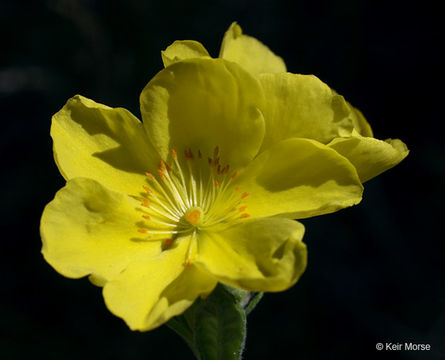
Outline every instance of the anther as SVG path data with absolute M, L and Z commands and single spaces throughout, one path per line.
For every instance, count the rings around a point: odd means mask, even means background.
M 143 206 L 149 208 L 150 204 L 149 200 L 146 199 L 145 198 L 141 204 Z
M 241 214 L 240 218 L 246 218 L 250 217 L 250 215 L 246 213 L 242 213 L 244 214 Z
M 146 229 L 138 229 L 137 231 L 141 233 L 145 233 L 144 234 L 148 232 Z
M 152 192 L 148 186 L 144 185 L 141 187 L 143 187 L 145 191 L 149 194 L 152 194 Z
M 151 220 L 151 217 L 148 215 L 142 215 L 143 218 L 147 220 Z
M 239 185 L 235 187 L 235 191 L 238 192 L 240 190 L 241 186 L 242 185 Z
M 237 176 L 238 172 L 236 171 L 234 171 L 231 177 L 233 179 Z
M 248 206 L 243 206 L 238 209 L 240 211 L 238 212 L 243 212 L 247 207 Z
M 218 155 L 219 151 L 219 146 L 216 146 L 214 150 L 214 157 L 215 159 Z
M 168 247 L 172 244 L 173 240 L 172 238 L 167 238 L 169 239 L 165 239 L 165 246 Z
M 145 175 L 152 180 L 155 180 L 155 177 L 150 173 L 146 172 Z
M 248 192 L 244 192 L 241 196 L 241 198 L 244 198 L 248 196 L 249 195 L 251 194 Z
M 171 152 L 173 159 L 177 160 L 175 159 L 177 159 L 177 154 L 175 150 L 175 148 L 174 150 L 172 147 Z
M 198 158 L 201 159 L 202 157 L 202 155 L 199 149 L 198 150 Z

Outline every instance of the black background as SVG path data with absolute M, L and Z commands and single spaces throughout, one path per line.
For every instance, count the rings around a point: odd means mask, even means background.
M 217 56 L 222 35 L 233 20 L 238 21 L 246 33 L 260 39 L 284 58 L 290 72 L 316 75 L 362 110 L 372 125 L 377 138 L 402 138 L 412 152 L 400 165 L 365 184 L 364 199 L 360 205 L 334 214 L 306 220 L 309 265 L 300 282 L 289 291 L 267 295 L 249 317 L 246 359 L 445 359 L 444 206 L 443 85 L 441 74 L 444 63 L 440 55 L 443 37 L 441 12 L 426 2 L 334 1 L 160 1 L 114 0 L 4 1 L 0 3 L 1 37 L 0 76 L 1 155 L 2 171 L 0 181 L 1 201 L 0 292 L 0 359 L 193 359 L 192 354 L 179 337 L 165 326 L 147 333 L 131 332 L 121 320 L 111 315 L 104 306 L 100 290 L 85 280 L 70 280 L 58 275 L 40 256 L 39 219 L 44 206 L 64 184 L 53 161 L 49 133 L 51 115 L 60 109 L 68 98 L 78 93 L 110 106 L 123 106 L 139 116 L 138 96 L 142 88 L 162 66 L 159 52 L 176 39 L 194 39 L 202 42 L 213 56 Z M 430 352 L 375 351 L 376 342 L 413 342 L 431 344 Z

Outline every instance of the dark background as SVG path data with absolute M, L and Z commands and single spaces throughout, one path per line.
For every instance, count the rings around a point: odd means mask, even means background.
M 423 0 L 414 4 L 372 1 L 221 1 L 116 1 L 26 1 L 1 0 L 0 7 L 1 54 L 0 59 L 1 172 L 0 321 L 0 359 L 194 359 L 184 342 L 165 326 L 148 333 L 131 332 L 121 320 L 111 315 L 104 306 L 100 290 L 85 280 L 70 280 L 58 275 L 40 256 L 39 219 L 44 206 L 64 184 L 53 161 L 49 133 L 51 115 L 60 109 L 68 98 L 78 93 L 111 106 L 123 106 L 139 116 L 138 96 L 145 84 L 162 67 L 160 51 L 177 39 L 194 39 L 202 42 L 213 56 L 217 56 L 223 32 L 236 19 L 247 33 L 260 39 L 284 58 L 291 72 L 317 75 L 364 112 L 374 129 L 376 138 L 400 137 L 412 151 L 402 164 L 365 184 L 365 197 L 360 205 L 331 215 L 305 220 L 310 263 L 300 282 L 289 291 L 267 295 L 249 317 L 246 359 L 445 359 L 444 218 L 445 152 L 443 140 L 443 84 L 440 77 L 444 64 L 439 52 L 443 43 L 442 14 Z M 413 342 L 431 344 L 432 350 L 426 353 L 375 351 L 376 342 Z

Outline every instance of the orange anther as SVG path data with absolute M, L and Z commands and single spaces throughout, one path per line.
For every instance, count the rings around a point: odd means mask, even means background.
M 148 208 L 150 203 L 149 204 L 149 200 L 146 199 L 145 198 L 141 204 L 143 206 Z
M 148 215 L 142 215 L 143 218 L 147 220 L 151 220 L 151 217 Z
M 244 198 L 248 196 L 249 195 L 251 194 L 248 192 L 244 192 L 241 196 L 241 198 Z
M 143 187 L 145 191 L 149 194 L 152 194 L 152 192 L 148 186 L 144 185 L 141 187 Z
M 231 177 L 233 179 L 237 176 L 238 172 L 236 171 L 235 170 Z
M 229 172 L 230 166 L 228 165 L 226 165 L 223 170 L 223 172 L 222 170 L 223 174 L 227 174 Z
M 175 149 L 172 148 L 171 151 L 172 156 L 176 161 L 177 157 L 177 154 L 175 150 Z
M 148 231 L 144 229 L 138 229 L 138 232 L 143 233 L 147 233 Z
M 185 266 L 190 266 L 191 264 L 190 258 L 189 260 L 187 257 L 185 264 L 187 265 Z
M 250 215 L 246 213 L 243 213 L 243 215 L 242 213 L 240 217 L 242 218 L 246 218 L 250 217 Z
M 153 180 L 156 178 L 150 173 L 146 172 L 145 175 L 149 178 Z
M 165 239 L 165 246 L 168 247 L 172 244 L 173 240 L 174 239 L 168 238 L 170 239 Z
M 160 169 L 158 169 L 158 172 L 161 179 L 164 179 L 164 175 L 165 176 L 163 171 Z
M 241 186 L 242 185 L 239 185 L 235 187 L 235 191 L 238 192 L 240 190 Z
M 247 207 L 248 206 L 243 206 L 238 209 L 240 212 L 243 212 Z
M 218 186 L 220 185 L 220 182 L 217 180 L 215 180 L 215 185 Z

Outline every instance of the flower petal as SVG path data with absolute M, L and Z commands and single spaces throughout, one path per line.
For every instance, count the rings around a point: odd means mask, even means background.
M 144 254 L 158 253 L 160 249 L 160 242 L 151 242 L 143 241 L 137 231 L 137 224 L 141 219 L 141 214 L 136 211 L 137 202 L 129 197 L 109 190 L 94 180 L 83 178 L 75 178 L 67 182 L 66 186 L 57 192 L 55 199 L 46 206 L 42 216 L 40 230 L 43 244 L 42 252 L 47 262 L 60 273 L 66 277 L 77 278 L 90 275 L 93 282 L 97 285 L 102 285 L 120 273 L 135 257 Z
M 150 81 L 141 94 L 141 111 L 145 127 L 152 142 L 163 158 L 167 158 L 172 148 L 181 152 L 189 148 L 201 151 L 203 155 L 213 154 L 215 147 L 219 147 L 222 163 L 237 167 L 249 162 L 257 153 L 264 135 L 264 120 L 260 111 L 263 101 L 263 93 L 258 81 L 237 65 L 220 59 L 206 59 L 202 58 L 185 60 L 171 65 L 160 72 Z
M 293 285 L 302 274 L 306 266 L 307 254 L 305 245 L 301 240 L 304 233 L 304 228 L 302 224 L 292 220 L 277 218 L 262 218 L 244 221 L 234 226 L 223 229 L 210 229 L 199 234 L 198 251 L 194 263 L 201 269 L 209 272 L 221 282 L 234 287 L 255 291 L 282 291 Z
M 286 66 L 282 58 L 276 55 L 266 46 L 258 40 L 252 37 L 242 34 L 242 28 L 235 22 L 233 22 L 225 34 L 221 46 L 219 57 L 231 61 L 236 62 L 250 72 L 255 75 L 262 73 L 277 73 L 286 71 Z
M 373 137 L 373 132 L 371 127 L 361 112 L 361 111 L 355 108 L 350 104 L 348 102 L 348 104 L 351 109 L 351 114 L 350 114 L 352 122 L 353 122 L 354 128 L 361 136 L 369 137 Z
M 325 145 L 310 139 L 294 138 L 282 141 L 259 155 L 246 169 L 238 179 L 242 189 L 250 194 L 244 200 L 248 213 L 253 217 L 280 215 L 290 218 L 304 218 L 333 212 L 360 202 L 363 189 L 354 166 L 345 158 Z
M 337 136 L 349 136 L 353 129 L 353 124 L 350 118 L 350 108 L 341 96 L 336 94 L 325 84 L 313 75 L 302 75 L 287 73 L 279 74 L 263 74 L 258 77 L 264 90 L 266 100 L 263 112 L 266 125 L 266 132 L 261 150 L 264 150 L 276 143 L 287 138 L 298 137 L 313 139 L 326 144 Z
M 165 68 L 175 62 L 187 59 L 194 58 L 206 57 L 210 58 L 210 55 L 202 44 L 196 41 L 190 40 L 177 40 L 170 45 L 163 51 L 161 53 L 162 58 Z
M 67 179 L 78 177 L 88 177 L 99 181 L 110 189 L 130 194 L 136 194 L 144 182 L 144 172 L 155 169 L 159 158 L 154 149 L 149 142 L 141 122 L 128 111 L 121 108 L 111 108 L 78 95 L 68 100 L 63 108 L 52 117 L 51 135 L 54 143 L 53 149 L 56 162 L 62 175 Z
M 333 140 L 328 146 L 334 149 L 339 153 L 347 158 L 356 168 L 361 181 L 365 182 L 398 164 L 408 155 L 409 151 L 406 145 L 398 139 L 388 139 L 384 141 L 369 137 L 363 137 L 358 135 L 347 138 L 338 138 Z
M 201 272 L 194 266 L 185 266 L 185 260 L 189 242 L 184 238 L 175 240 L 171 248 L 155 256 L 146 256 L 131 264 L 117 277 L 105 285 L 103 293 L 106 304 L 110 311 L 124 320 L 132 330 L 146 331 L 161 325 L 172 317 L 184 312 L 199 296 L 204 296 L 210 293 L 216 285 L 216 280 L 206 274 Z

